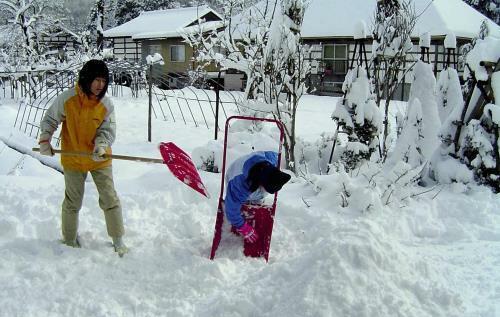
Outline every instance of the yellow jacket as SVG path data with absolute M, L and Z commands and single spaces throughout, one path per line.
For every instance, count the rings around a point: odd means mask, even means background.
M 46 111 L 40 125 L 41 134 L 39 139 L 45 139 L 50 140 L 62 121 L 62 129 L 60 134 L 61 140 L 61 149 L 64 151 L 70 151 L 92 153 L 94 149 L 95 144 L 101 144 L 107 147 L 106 153 L 111 154 L 111 146 L 115 139 L 116 133 L 116 126 L 113 106 L 110 99 L 106 96 L 100 100 L 93 100 L 88 98 L 77 86 L 73 89 L 67 90 L 60 94 Z M 111 159 L 99 162 L 93 161 L 91 157 L 61 155 L 61 163 L 64 168 L 84 172 L 103 168 L 111 165 Z

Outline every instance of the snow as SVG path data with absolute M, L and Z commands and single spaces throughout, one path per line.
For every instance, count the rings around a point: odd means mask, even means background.
M 358 21 L 364 20 L 372 29 L 377 0 L 311 0 L 305 13 L 302 31 L 302 38 L 352 37 L 356 33 Z M 457 37 L 474 38 L 479 31 L 481 23 L 486 19 L 490 28 L 494 34 L 500 35 L 500 27 L 469 6 L 462 0 L 412 0 L 418 19 L 412 36 L 416 38 L 427 31 L 431 37 L 444 36 L 453 32 Z
M 413 100 L 418 98 L 421 105 L 421 111 L 423 123 L 422 133 L 422 137 L 418 146 L 421 150 L 422 154 L 425 159 L 430 159 L 434 151 L 439 145 L 438 135 L 441 125 L 441 123 L 436 100 L 436 80 L 433 73 L 432 65 L 419 61 L 418 61 L 414 69 L 414 80 L 411 86 L 410 91 L 409 104 L 412 104 Z
M 420 47 L 430 48 L 431 40 L 431 38 L 429 32 L 424 32 L 424 33 L 420 35 L 419 44 Z
M 368 36 L 369 32 L 366 24 L 365 21 L 361 20 L 356 24 L 356 26 L 354 34 L 354 39 L 366 39 Z
M 458 72 L 452 67 L 447 67 L 449 68 L 444 69 L 439 73 L 437 83 L 437 105 L 441 122 L 444 124 L 449 116 L 454 110 L 456 107 L 460 108 L 460 114 L 464 104 Z
M 455 34 L 451 33 L 450 33 L 446 35 L 444 42 L 444 47 L 447 49 L 456 49 L 457 47 L 456 38 Z
M 159 64 L 160 65 L 164 65 L 164 60 L 162 55 L 158 53 L 153 54 L 155 55 L 148 55 L 146 58 L 146 63 L 149 65 Z
M 215 11 L 206 6 L 200 6 L 198 7 L 193 7 L 173 9 L 142 12 L 139 16 L 123 24 L 103 32 L 105 37 L 131 37 L 135 39 L 171 37 L 180 37 L 183 31 L 192 29 L 189 25 L 207 14 L 212 13 L 218 16 Z M 214 29 L 220 27 L 220 23 L 214 21 L 212 22 L 206 22 L 211 26 L 207 29 Z
M 488 104 L 485 106 L 484 113 L 488 113 L 492 120 L 497 126 L 500 125 L 500 106 L 496 104 Z
M 369 186 L 370 175 L 347 174 L 341 170 L 333 170 L 331 174 L 292 178 L 279 194 L 269 264 L 262 260 L 245 258 L 241 253 L 240 239 L 233 236 L 213 261 L 208 260 L 211 245 L 221 174 L 199 172 L 212 198 L 207 199 L 175 179 L 164 165 L 117 160 L 113 162 L 115 182 L 123 207 L 126 234 L 124 238 L 132 252 L 119 259 L 110 246 L 96 190 L 90 179 L 86 185 L 86 192 L 80 218 L 81 250 L 60 245 L 60 205 L 63 199 L 64 183 L 62 175 L 29 155 L 23 155 L 0 142 L 0 295 L 0 316 L 330 316 L 435 316 L 496 317 L 500 311 L 498 292 L 500 288 L 500 196 L 471 182 L 441 185 L 434 191 L 422 193 L 430 189 L 411 186 L 403 204 L 384 204 L 380 186 Z M 122 97 L 113 97 L 117 118 L 117 140 L 113 148 L 115 154 L 160 158 L 157 148 L 159 142 L 172 141 L 194 157 L 195 151 L 210 144 L 216 153 L 220 153 L 221 144 L 212 140 L 213 130 L 182 123 L 153 119 L 153 142 L 147 143 L 147 95 L 134 99 L 127 93 Z M 298 109 L 297 134 L 316 141 L 323 132 L 331 133 L 335 127 L 330 117 L 338 98 L 305 95 Z M 14 145 L 30 149 L 36 142 L 12 128 L 17 112 L 16 101 L 0 98 L 0 137 Z M 240 128 L 231 143 L 236 147 L 249 147 Z M 463 169 L 462 165 L 450 163 L 447 169 Z M 57 164 L 58 158 L 46 158 Z
M 474 72 L 476 80 L 481 81 L 479 80 L 486 81 L 488 78 L 488 73 L 485 67 L 480 64 L 483 62 L 487 62 L 496 63 L 500 58 L 500 37 L 489 36 L 484 39 L 479 39 L 477 40 L 473 50 L 471 50 L 467 56 L 466 61 L 470 68 Z M 468 69 L 466 68 L 464 72 L 464 78 L 467 78 L 468 74 Z
M 421 138 L 423 137 L 422 124 L 422 109 L 420 100 L 418 98 L 414 98 L 408 105 L 408 112 L 404 121 L 404 125 L 402 129 L 401 134 L 397 140 L 394 151 L 390 158 L 390 161 L 397 162 L 402 161 L 406 162 L 412 166 L 416 167 L 422 164 L 424 160 L 420 146 L 421 146 Z

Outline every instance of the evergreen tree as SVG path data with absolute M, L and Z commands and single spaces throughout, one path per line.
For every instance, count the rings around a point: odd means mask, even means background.
M 497 24 L 500 24 L 500 1 L 498 0 L 464 0 L 465 2 L 489 18 Z
M 116 4 L 115 15 L 115 21 L 116 25 L 120 25 L 133 19 L 138 16 L 142 10 L 142 1 L 132 0 L 118 0 Z
M 177 7 L 178 5 L 177 1 L 171 0 L 144 0 L 142 6 L 142 10 L 145 11 L 161 10 L 165 9 L 169 9 Z
M 103 40 L 104 22 L 105 18 L 104 14 L 105 4 L 105 0 L 96 0 L 96 1 L 89 14 L 88 33 L 92 38 L 95 38 L 96 46 L 97 51 L 101 51 L 103 47 Z
M 7 19 L 8 24 L 5 30 L 9 35 L 9 40 L 5 45 L 10 56 L 15 57 L 15 63 L 18 64 L 26 63 L 28 65 L 33 66 L 43 58 L 43 54 L 45 49 L 40 42 L 42 35 L 50 35 L 55 27 L 60 24 L 65 11 L 60 0 L 45 1 L 41 0 L 28 0 L 24 1 L 10 0 L 2 0 L 0 3 L 0 10 Z
M 115 9 L 115 25 L 120 25 L 129 21 L 137 17 L 143 11 L 152 11 L 157 10 L 177 8 L 186 3 L 186 1 L 166 0 L 116 0 Z

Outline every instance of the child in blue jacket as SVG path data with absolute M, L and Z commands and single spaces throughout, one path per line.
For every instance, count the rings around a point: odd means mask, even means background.
M 258 151 L 239 158 L 230 165 L 225 178 L 227 186 L 224 205 L 226 216 L 237 232 L 241 234 L 247 242 L 255 242 L 258 238 L 255 231 L 244 219 L 240 211 L 242 204 L 246 202 L 253 203 L 261 203 L 267 194 L 273 194 L 280 190 L 284 184 L 290 180 L 291 176 L 281 171 L 276 167 L 278 160 L 278 153 L 271 151 Z

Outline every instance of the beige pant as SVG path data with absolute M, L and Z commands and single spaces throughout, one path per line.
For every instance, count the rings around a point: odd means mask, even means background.
M 99 194 L 99 205 L 104 212 L 108 235 L 111 237 L 120 237 L 124 234 L 124 230 L 121 206 L 120 202 L 114 187 L 112 171 L 112 166 L 90 171 Z M 62 232 L 63 238 L 67 241 L 75 240 L 77 236 L 79 211 L 82 206 L 85 184 L 85 180 L 88 173 L 84 172 L 69 170 L 64 170 L 65 188 L 65 198 L 62 205 Z

